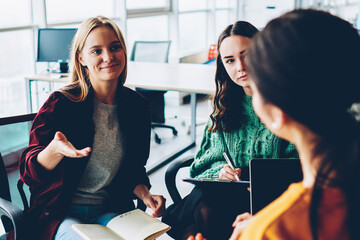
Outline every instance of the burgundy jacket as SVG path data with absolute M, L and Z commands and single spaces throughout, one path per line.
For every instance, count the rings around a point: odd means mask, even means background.
M 80 181 L 89 157 L 74 159 L 65 157 L 52 172 L 45 169 L 37 162 L 37 156 L 52 140 L 56 131 L 61 131 L 77 149 L 92 147 L 94 138 L 94 124 L 92 119 L 93 111 L 93 96 L 92 91 L 84 102 L 72 102 L 60 92 L 54 92 L 47 100 L 39 111 L 35 118 L 31 129 L 29 146 L 25 150 L 22 155 L 19 166 L 21 179 L 29 186 L 31 194 L 30 209 L 25 213 L 26 225 L 30 230 L 26 232 L 34 234 L 28 239 L 39 239 L 46 240 L 53 239 L 59 225 L 66 215 L 67 211 L 71 205 L 72 197 Z M 134 196 L 133 191 L 138 184 L 145 184 L 150 188 L 149 180 L 146 174 L 145 165 L 149 155 L 151 122 L 149 110 L 146 100 L 136 92 L 126 87 L 121 87 L 117 98 L 119 126 L 124 135 L 124 161 L 112 183 L 108 188 L 109 196 L 105 204 L 110 211 L 124 212 L 134 208 L 133 200 Z

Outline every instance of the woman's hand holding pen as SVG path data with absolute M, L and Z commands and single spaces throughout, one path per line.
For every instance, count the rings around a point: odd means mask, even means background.
M 240 181 L 241 169 L 239 168 L 235 168 L 234 170 L 227 164 L 220 170 L 219 177 L 220 179 L 227 180 Z
M 230 157 L 226 152 L 223 152 L 224 159 L 225 159 L 227 163 L 227 165 L 226 167 L 226 165 L 220 170 L 224 170 L 222 172 L 220 171 L 221 176 L 219 176 L 221 180 L 223 175 L 225 178 L 223 179 L 238 181 L 240 181 L 240 175 L 241 171 L 238 167 L 237 170 L 234 166 L 233 162 Z M 227 166 L 230 168 L 231 171 L 232 169 L 232 176 L 230 176 L 231 175 L 227 174 L 229 171 L 230 170 L 226 168 L 228 167 Z M 233 176 L 235 179 L 232 178 L 232 177 Z
M 92 148 L 88 147 L 78 150 L 69 142 L 64 134 L 60 132 L 56 132 L 54 138 L 45 149 L 38 154 L 37 160 L 45 169 L 49 170 L 53 170 L 63 158 L 64 156 L 74 158 L 81 158 L 89 155 Z

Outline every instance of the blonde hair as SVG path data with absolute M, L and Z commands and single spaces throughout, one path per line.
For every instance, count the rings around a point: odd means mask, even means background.
M 82 22 L 77 31 L 72 42 L 72 46 L 70 54 L 70 71 L 71 83 L 67 85 L 60 89 L 63 94 L 71 100 L 75 102 L 80 102 L 85 100 L 88 95 L 91 85 L 88 74 L 88 71 L 86 67 L 82 66 L 78 58 L 78 54 L 82 51 L 86 40 L 91 31 L 97 27 L 106 26 L 112 29 L 118 38 L 121 46 L 124 51 L 125 59 L 125 63 L 124 68 L 122 72 L 119 77 L 119 82 L 118 87 L 120 87 L 125 83 L 127 74 L 127 52 L 125 43 L 124 38 L 119 28 L 114 21 L 108 18 L 101 16 L 89 18 Z M 80 89 L 80 93 L 71 93 L 68 91 L 74 89 Z

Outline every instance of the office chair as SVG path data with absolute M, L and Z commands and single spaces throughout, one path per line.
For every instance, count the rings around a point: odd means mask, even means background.
M 24 217 L 23 212 L 20 208 L 11 202 L 10 188 L 6 168 L 3 159 L 0 152 L 0 216 L 5 230 L 5 234 L 0 237 L 1 240 L 5 239 L 7 233 L 14 230 L 15 240 L 20 240 L 25 239 L 24 221 Z
M 171 41 L 135 41 L 131 52 L 130 61 L 158 62 L 168 62 L 168 58 Z M 165 122 L 165 104 L 164 95 L 167 91 L 158 91 L 139 88 L 134 89 L 137 91 L 149 100 L 150 109 L 152 117 L 151 118 L 152 123 L 151 125 L 152 129 L 157 128 L 166 128 L 171 129 L 174 136 L 178 135 L 177 134 L 177 130 L 172 126 L 164 124 Z M 155 138 L 155 142 L 159 144 L 161 143 L 161 139 L 154 130 Z
M 24 220 L 23 211 L 27 211 L 29 207 L 27 198 L 25 192 L 23 188 L 23 182 L 18 178 L 17 186 L 23 206 L 23 210 L 22 210 L 12 202 L 10 191 L 12 188 L 9 184 L 7 170 L 13 170 L 17 169 L 18 164 L 18 160 L 23 150 L 24 149 L 19 149 L 5 156 L 0 155 L 0 215 L 3 222 L 4 228 L 6 233 L 5 235 L 0 236 L 0 240 L 5 239 L 6 234 L 12 231 L 14 229 L 14 235 L 16 240 L 26 239 L 25 226 Z M 30 114 L 14 116 L 10 117 L 0 118 L 0 126 L 4 126 L 14 124 L 27 122 L 31 122 L 35 118 L 36 113 L 32 113 Z
M 173 200 L 174 204 L 182 200 L 181 196 L 178 189 L 176 185 L 176 176 L 178 172 L 181 168 L 188 167 L 193 163 L 194 159 L 194 157 L 188 157 L 190 158 L 185 158 L 178 161 L 173 162 L 167 169 L 165 173 L 165 181 L 166 187 L 172 200 Z
M 0 152 L 0 216 L 4 226 L 6 233 L 7 233 L 14 229 L 15 236 L 15 240 L 19 240 L 24 239 L 23 232 L 24 225 L 23 221 L 23 211 L 26 212 L 29 208 L 28 200 L 24 190 L 24 182 L 20 179 L 18 179 L 17 184 L 17 188 L 20 195 L 24 210 L 22 210 L 12 203 L 11 204 L 11 199 L 9 183 L 6 168 L 2 157 Z M 0 118 L 0 126 L 4 126 L 6 125 L 27 122 L 32 122 L 36 115 L 36 113 L 32 113 L 30 114 L 14 116 L 10 117 Z M 146 205 L 138 198 L 134 195 L 134 200 L 138 200 L 137 201 L 136 207 L 146 212 Z M 11 159 L 20 159 L 20 156 L 24 149 L 24 148 L 16 151 L 8 155 L 13 155 Z M 18 161 L 10 164 L 9 168 L 17 168 Z M 6 235 L 5 233 L 4 235 L 0 236 L 0 240 L 5 239 Z

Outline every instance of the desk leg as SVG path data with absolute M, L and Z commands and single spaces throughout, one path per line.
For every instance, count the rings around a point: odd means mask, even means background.
M 32 104 L 31 87 L 31 80 L 27 79 L 25 79 L 25 85 L 26 95 L 27 107 L 27 111 L 28 113 L 32 113 Z
M 196 116 L 197 106 L 196 93 L 191 93 L 190 97 L 191 105 L 191 126 L 190 131 L 191 135 L 191 139 L 195 144 L 196 142 Z

